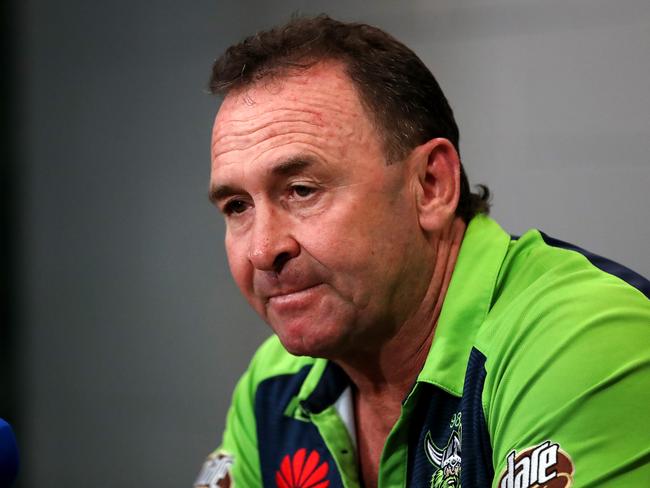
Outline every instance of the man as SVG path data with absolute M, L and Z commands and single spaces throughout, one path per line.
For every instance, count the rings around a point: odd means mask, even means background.
M 285 26 L 255 35 L 232 47 L 214 64 L 211 91 L 225 96 L 213 128 L 210 196 L 226 217 L 226 247 L 232 275 L 247 300 L 276 333 L 259 350 L 236 388 L 221 446 L 209 457 L 194 486 L 358 487 L 441 486 L 487 487 L 650 486 L 650 421 L 647 412 L 650 382 L 650 284 L 629 270 L 533 231 L 514 239 L 487 217 L 487 189 L 472 194 L 458 156 L 458 131 L 451 109 L 433 76 L 411 50 L 378 29 L 366 25 L 346 24 L 324 17 L 292 20 Z

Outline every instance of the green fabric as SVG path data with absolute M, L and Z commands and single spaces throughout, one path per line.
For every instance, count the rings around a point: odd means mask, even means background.
M 234 460 L 231 470 L 231 475 L 235 486 L 244 487 L 253 487 L 262 486 L 259 468 L 259 448 L 257 444 L 254 408 L 255 393 L 257 385 L 266 379 L 283 374 L 294 374 L 306 365 L 319 361 L 324 365 L 325 361 L 304 357 L 295 357 L 286 352 L 276 336 L 271 336 L 257 351 L 249 367 L 237 384 L 227 416 L 225 429 L 221 446 L 213 454 L 225 453 L 232 456 Z M 293 413 L 299 419 L 299 413 L 297 407 Z M 313 371 L 322 373 L 322 369 Z M 305 386 L 309 383 L 306 379 Z M 314 382 L 311 387 L 315 386 Z
M 650 486 L 650 417 L 647 412 L 650 399 L 650 303 L 643 294 L 615 276 L 602 272 L 590 264 L 584 256 L 576 252 L 545 246 L 538 231 L 531 231 L 511 245 L 495 290 L 495 303 L 476 340 L 477 346 L 486 356 L 487 377 L 483 395 L 484 410 L 492 440 L 496 476 L 504 469 L 507 452 L 521 450 L 549 439 L 556 443 L 571 457 L 575 466 L 574 486 L 623 487 Z
M 640 292 L 614 276 L 598 270 L 580 253 L 548 246 L 538 231 L 530 231 L 515 242 L 489 217 L 478 216 L 468 226 L 439 319 L 430 353 L 416 383 L 431 383 L 456 396 L 461 396 L 468 356 L 473 346 L 486 356 L 487 375 L 481 399 L 492 445 L 495 476 L 493 487 L 497 487 L 510 451 L 520 452 L 548 440 L 559 444 L 575 464 L 574 487 L 650 487 L 650 301 Z M 276 337 L 270 338 L 259 350 L 235 391 L 220 451 L 234 454 L 232 474 L 236 486 L 260 486 L 259 457 L 253 408 L 256 384 L 275 375 L 295 373 L 307 364 L 314 364 L 298 396 L 287 408 L 286 413 L 300 419 L 299 399 L 307 398 L 317 384 L 327 362 L 321 359 L 297 358 L 285 352 Z M 412 406 L 413 392 L 405 402 L 400 419 L 388 437 L 381 459 L 380 486 L 405 487 L 407 450 L 406 425 Z M 312 418 L 335 458 L 346 488 L 358 487 L 355 456 L 342 456 L 341 450 L 354 450 L 346 430 L 333 407 Z
M 346 488 L 356 488 L 360 487 L 356 456 L 350 436 L 346 428 L 334 407 L 330 407 L 318 414 L 312 414 L 311 419 L 317 427 L 328 448 L 333 455 L 335 461 L 341 475 L 342 481 Z

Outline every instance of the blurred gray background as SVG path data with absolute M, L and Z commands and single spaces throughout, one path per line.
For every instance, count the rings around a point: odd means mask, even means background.
M 650 141 L 650 4 L 647 0 L 451 1 L 319 1 L 305 5 L 297 1 L 147 1 L 15 0 L 10 3 L 8 70 L 4 72 L 9 158 L 4 161 L 3 234 L 8 304 L 3 322 L 3 416 L 14 424 L 23 459 L 19 487 L 190 487 L 205 455 L 218 444 L 231 391 L 257 345 L 269 334 L 232 285 L 223 251 L 221 218 L 207 201 L 210 129 L 219 102 L 204 92 L 212 62 L 227 46 L 258 29 L 286 20 L 291 12 L 327 13 L 345 20 L 360 20 L 383 27 L 415 50 L 432 69 L 449 98 L 461 129 L 461 152 L 472 183 L 488 183 L 494 194 L 493 216 L 512 234 L 534 227 L 614 259 L 649 277 Z

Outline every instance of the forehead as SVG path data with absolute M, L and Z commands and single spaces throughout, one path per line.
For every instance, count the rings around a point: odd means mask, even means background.
M 282 150 L 293 144 L 301 145 L 308 151 L 331 151 L 342 150 L 348 141 L 363 144 L 376 141 L 377 137 L 354 86 L 340 63 L 324 62 L 315 65 L 304 71 L 293 72 L 283 76 L 260 80 L 251 86 L 234 91 L 225 98 L 215 120 L 211 148 L 213 169 L 232 162 L 248 162 Z

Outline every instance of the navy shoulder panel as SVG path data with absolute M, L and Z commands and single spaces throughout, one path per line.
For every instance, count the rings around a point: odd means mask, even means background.
M 634 271 L 620 264 L 608 259 L 590 252 L 575 245 L 558 240 L 540 232 L 545 243 L 551 246 L 569 250 L 575 251 L 583 255 L 595 266 L 605 272 L 618 277 L 643 293 L 646 297 L 650 298 L 650 281 Z
M 492 463 L 492 450 L 481 399 L 486 375 L 485 365 L 486 357 L 474 347 L 470 354 L 465 379 L 462 398 L 457 397 L 432 384 L 420 383 L 416 405 L 410 417 L 413 419 L 409 427 L 408 478 L 407 486 L 466 486 L 474 488 L 487 488 L 491 486 L 494 475 Z
M 490 487 L 494 476 L 492 461 L 492 448 L 489 434 L 482 405 L 482 395 L 487 372 L 485 368 L 486 357 L 477 348 L 472 348 L 467 368 L 463 390 L 462 412 L 463 428 L 463 447 L 462 470 L 461 476 L 462 486 L 483 487 Z
M 334 488 L 342 487 L 342 482 L 334 460 L 315 426 L 311 422 L 285 415 L 285 411 L 293 398 L 297 396 L 304 381 L 312 366 L 308 365 L 295 374 L 280 375 L 263 381 L 258 385 L 255 398 L 255 407 L 261 474 L 263 486 L 298 486 L 293 484 L 298 479 L 307 479 L 314 483 L 329 481 L 329 487 Z

